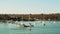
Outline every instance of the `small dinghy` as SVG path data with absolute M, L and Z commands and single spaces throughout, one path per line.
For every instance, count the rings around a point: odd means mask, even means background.
M 29 25 L 23 24 L 19 24 L 20 26 L 27 27 L 33 27 L 35 26 L 30 24 L 32 23 L 29 23 Z
M 15 23 L 15 24 L 20 26 L 23 27 L 34 27 L 34 25 L 30 24 L 32 23 L 26 24 L 20 23 L 22 24 Z
M 35 27 L 32 25 L 27 25 L 23 24 L 23 27 Z

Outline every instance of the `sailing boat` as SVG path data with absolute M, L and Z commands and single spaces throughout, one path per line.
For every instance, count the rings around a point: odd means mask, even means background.
M 45 25 L 44 15 L 42 14 L 43 19 L 42 24 L 44 27 Z
M 31 18 L 31 14 L 29 14 L 29 22 Z M 30 22 L 29 24 L 32 28 L 34 25 L 33 26 Z
M 19 24 L 17 20 L 15 23 L 17 26 L 23 26 L 23 15 L 22 18 L 22 22 L 21 20 Z
M 20 26 L 27 27 L 33 27 L 33 24 L 32 26 L 30 22 L 29 25 L 26 25 L 22 23 L 23 21 L 23 15 L 22 17 L 22 21 L 20 25 L 19 23 Z M 30 16 L 29 19 L 30 21 Z
M 45 21 L 42 21 L 42 25 L 45 26 Z
M 55 22 L 56 20 L 56 18 L 55 18 L 53 23 L 57 23 Z
M 22 18 L 21 24 L 23 24 L 23 15 Z

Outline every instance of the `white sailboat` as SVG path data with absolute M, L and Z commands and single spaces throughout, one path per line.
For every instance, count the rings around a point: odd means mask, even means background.
M 42 25 L 45 26 L 45 22 L 44 17 L 42 14 L 43 18 Z
M 56 22 L 56 17 L 54 20 L 54 23 L 56 23 L 55 20 Z

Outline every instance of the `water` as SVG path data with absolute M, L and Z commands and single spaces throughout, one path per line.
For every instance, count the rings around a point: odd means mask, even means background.
M 36 23 L 35 27 L 32 27 L 31 30 L 28 28 L 21 27 L 14 24 L 10 24 L 2 23 L 0 21 L 0 34 L 60 34 L 60 21 L 54 21 L 56 22 L 52 21 L 45 21 L 45 24 L 47 25 L 43 26 L 41 22 L 42 21 L 35 21 Z M 32 23 L 33 24 L 35 22 L 31 21 L 29 22 L 27 21 L 22 23 L 27 24 Z

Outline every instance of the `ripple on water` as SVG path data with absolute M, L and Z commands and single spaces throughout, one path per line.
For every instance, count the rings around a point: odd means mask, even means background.
M 41 22 L 37 21 L 36 22 L 36 26 L 31 28 L 31 30 L 30 32 L 29 28 L 20 27 L 15 25 L 16 24 L 6 24 L 0 23 L 0 34 L 60 34 L 60 22 L 57 22 L 53 23 L 53 21 L 49 22 L 51 21 L 46 21 L 45 25 L 46 24 L 47 25 L 43 26 L 42 27 Z M 27 24 L 29 23 L 27 22 L 26 22 Z M 33 23 L 35 22 L 30 22 Z M 24 21 L 24 23 L 25 23 L 25 22 Z

